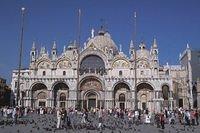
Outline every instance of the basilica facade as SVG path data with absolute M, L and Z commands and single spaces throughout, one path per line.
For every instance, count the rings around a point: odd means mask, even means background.
M 151 111 L 161 111 L 164 107 L 172 109 L 180 104 L 186 105 L 189 103 L 187 91 L 186 78 L 186 71 L 184 67 L 177 65 L 171 66 L 167 64 L 162 67 L 159 63 L 159 51 L 156 39 L 152 39 L 151 47 L 149 50 L 144 42 L 140 43 L 139 47 L 130 42 L 129 47 L 129 55 L 125 55 L 122 51 L 120 46 L 119 50 L 112 38 L 110 34 L 102 29 L 95 33 L 93 29 L 88 40 L 84 43 L 84 47 L 80 49 L 75 42 L 70 44 L 66 47 L 64 46 L 62 54 L 58 54 L 56 44 L 54 41 L 50 54 L 47 51 L 43 46 L 38 53 L 34 42 L 30 54 L 30 64 L 29 68 L 21 70 L 20 77 L 20 85 L 19 106 L 28 106 L 34 108 L 38 108 L 39 106 L 52 107 L 59 107 L 66 108 L 78 106 L 85 108 L 99 107 L 110 108 L 117 107 L 122 109 L 129 108 L 147 109 Z M 16 100 L 18 70 L 14 70 L 12 74 L 12 79 L 13 101 Z M 177 88 L 181 88 L 185 94 L 178 94 L 181 93 L 175 89 Z M 183 78 L 177 78 L 177 75 L 181 76 Z M 183 100 L 181 104 L 180 102 L 181 96 Z

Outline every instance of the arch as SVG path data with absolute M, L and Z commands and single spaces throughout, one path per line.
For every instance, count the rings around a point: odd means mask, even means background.
M 69 88 L 67 84 L 65 82 L 61 81 L 59 81 L 55 82 L 52 86 L 52 93 L 53 91 L 52 95 L 53 101 L 53 105 L 54 107 L 58 107 L 59 106 L 63 108 L 65 107 L 65 103 L 63 103 L 63 99 L 65 102 L 68 98 Z M 65 94 L 65 98 L 62 99 L 61 96 L 64 96 Z
M 57 81 L 53 83 L 52 86 L 51 90 L 54 90 L 56 85 L 61 84 L 63 85 L 61 87 L 65 88 L 66 85 L 68 90 L 69 88 L 69 87 L 67 83 L 63 81 Z
M 148 82 L 141 82 L 136 85 L 137 87 L 137 92 L 145 88 L 147 88 L 152 91 L 154 90 L 154 88 L 152 84 Z
M 100 56 L 92 54 L 90 55 L 88 55 L 83 58 L 80 63 L 80 74 L 83 75 L 85 73 L 97 73 L 102 75 L 105 74 L 106 70 L 105 72 L 105 63 L 103 59 Z
M 167 84 L 163 84 L 165 85 L 162 85 L 162 90 L 163 98 L 164 100 L 168 100 L 169 98 L 169 91 L 170 93 L 169 86 Z
M 114 90 L 117 85 L 121 83 L 123 83 L 127 85 L 130 90 L 131 86 L 128 82 L 124 81 L 119 81 L 117 82 L 113 85 L 112 91 L 113 90 Z
M 32 90 L 31 96 L 32 100 L 31 105 L 33 108 L 36 108 L 40 106 L 44 106 L 48 105 L 46 104 L 47 94 L 47 90 L 48 92 L 47 87 L 43 82 L 36 82 L 32 84 L 31 87 L 31 92 Z
M 70 59 L 65 57 L 66 58 L 60 58 L 56 63 L 56 68 L 62 68 L 60 69 L 65 68 L 71 68 L 72 67 L 72 63 L 71 63 Z
M 139 109 L 144 110 L 148 109 L 149 111 L 149 108 L 151 112 L 154 108 L 154 102 L 153 104 L 154 95 L 154 88 L 150 83 L 146 82 L 141 82 L 137 84 L 136 92 L 137 94 L 137 103 L 136 103 Z
M 44 82 L 39 81 L 35 82 L 30 86 L 30 87 L 32 91 L 36 90 L 34 89 L 38 87 L 41 88 L 40 86 L 42 86 L 42 88 L 47 88 L 47 87 Z
M 144 59 L 141 59 L 137 60 L 137 61 L 136 65 L 137 63 L 137 68 L 149 68 L 150 66 L 149 62 L 147 61 L 149 60 Z
M 51 68 L 51 61 L 48 59 L 41 59 L 36 62 L 37 66 L 36 64 L 37 68 L 43 69 L 47 68 Z
M 79 62 L 80 62 L 86 57 L 90 55 L 94 55 L 98 56 L 103 60 L 105 65 L 109 64 L 108 63 L 107 56 L 101 51 L 97 49 L 98 50 L 91 50 L 93 51 L 89 50 L 86 49 L 86 50 L 81 53 L 80 55 Z
M 125 102 L 125 95 L 126 94 L 122 93 L 120 94 L 119 95 L 119 101 L 121 102 Z
M 79 90 L 82 91 L 93 90 L 91 89 L 98 91 L 103 91 L 103 85 L 102 81 L 98 78 L 93 76 L 89 76 L 84 78 L 79 82 Z
M 126 59 L 117 59 L 113 61 L 112 66 L 114 68 L 129 68 L 130 66 L 129 60 L 128 62 Z
M 61 93 L 60 95 L 60 99 L 59 97 L 60 101 L 65 101 L 66 99 L 66 94 L 65 93 Z
M 124 110 L 126 106 L 128 102 L 127 103 L 128 99 L 132 98 L 129 96 L 131 96 L 130 89 L 129 85 L 124 82 L 119 82 L 114 85 L 113 96 L 114 102 L 114 106 L 118 107 L 123 110 L 123 108 Z
M 46 93 L 42 91 L 39 93 L 38 92 L 37 98 L 40 99 L 46 99 L 47 97 Z
M 86 91 L 84 94 L 84 101 L 87 101 L 82 104 L 84 104 L 84 108 L 86 108 L 90 110 L 91 108 L 95 108 L 99 106 L 98 100 L 100 96 L 100 94 L 95 90 L 88 90 L 90 91 Z

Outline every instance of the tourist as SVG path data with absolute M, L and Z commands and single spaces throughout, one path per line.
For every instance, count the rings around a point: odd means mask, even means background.
M 199 117 L 199 113 L 197 108 L 195 111 L 195 119 L 196 125 L 199 125 L 199 120 L 198 122 Z
M 16 108 L 14 108 L 12 113 L 13 123 L 16 124 L 17 124 L 17 115 Z
M 163 112 L 161 110 L 160 117 L 160 124 L 162 129 L 166 128 L 165 127 L 165 116 Z
M 57 110 L 57 129 L 60 129 L 61 123 L 61 112 L 59 108 Z

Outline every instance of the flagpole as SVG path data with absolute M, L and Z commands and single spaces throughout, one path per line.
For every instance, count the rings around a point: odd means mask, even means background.
M 21 69 L 22 61 L 22 57 L 23 43 L 24 28 L 24 21 L 25 9 L 23 6 L 21 9 L 21 26 L 20 41 L 19 54 L 19 58 L 18 71 L 18 75 L 17 90 L 17 97 L 15 103 L 16 101 L 15 106 L 19 106 L 20 104 L 20 77 Z
M 79 9 L 78 12 L 78 27 L 77 40 L 78 44 L 77 45 L 77 52 L 78 56 L 77 63 L 77 105 L 80 110 L 81 104 L 80 92 L 79 83 L 79 78 L 80 70 L 79 72 L 80 67 L 79 69 L 80 65 L 79 67 L 80 63 L 79 61 L 80 57 L 80 46 L 81 32 L 80 34 L 81 30 L 81 9 Z
M 133 47 L 135 47 L 134 50 L 134 71 L 135 69 L 134 74 L 134 79 L 135 83 L 134 81 L 135 87 L 134 86 L 135 94 L 134 92 L 135 95 L 135 105 L 134 103 L 135 107 L 134 106 L 135 110 L 138 110 L 138 106 L 137 91 L 137 64 L 136 59 L 137 61 L 136 52 L 136 12 L 134 12 L 134 29 L 133 42 L 135 46 Z

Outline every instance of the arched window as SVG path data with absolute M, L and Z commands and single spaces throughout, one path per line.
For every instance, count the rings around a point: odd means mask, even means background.
M 45 76 L 46 74 L 46 72 L 44 70 L 42 75 Z
M 169 94 L 169 87 L 166 85 L 165 84 L 162 88 L 163 98 L 164 100 L 168 100 Z
M 124 102 L 125 100 L 125 94 L 123 93 L 122 92 L 119 96 L 119 100 L 120 102 Z
M 46 93 L 44 92 L 40 92 L 37 97 L 39 99 L 46 99 Z
M 63 76 L 67 75 L 66 74 L 66 71 L 63 71 Z
M 101 75 L 105 74 L 105 64 L 103 60 L 103 59 L 96 55 L 91 55 L 87 56 L 81 61 L 80 66 L 80 75 L 84 74 L 85 73 L 96 73 Z
M 122 71 L 120 69 L 119 74 L 119 76 L 122 76 Z
M 60 101 L 65 101 L 66 99 L 66 95 L 63 93 L 61 93 L 60 96 Z

